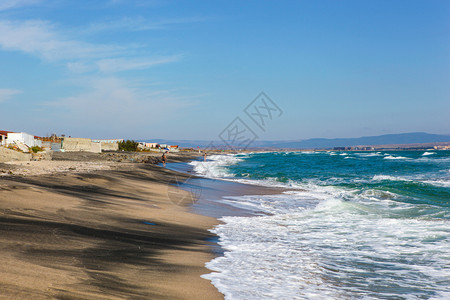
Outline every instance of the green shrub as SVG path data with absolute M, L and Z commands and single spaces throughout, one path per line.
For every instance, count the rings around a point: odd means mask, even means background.
M 119 151 L 129 151 L 136 152 L 138 148 L 138 144 L 140 143 L 133 141 L 135 140 L 127 140 L 118 143 L 119 147 Z
M 34 153 L 36 153 L 44 150 L 40 147 L 38 146 L 33 146 L 32 148 L 31 146 L 31 151 Z

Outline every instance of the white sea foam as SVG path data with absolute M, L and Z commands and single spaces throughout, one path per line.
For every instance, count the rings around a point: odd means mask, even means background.
M 310 193 L 306 192 L 290 191 L 285 193 L 277 195 L 273 195 L 255 196 L 251 195 L 235 197 L 224 197 L 222 200 L 224 203 L 256 212 L 261 212 L 273 214 L 293 213 L 294 212 L 303 210 L 307 208 L 312 208 L 318 204 L 319 200 Z M 303 201 L 299 201 L 301 198 Z
M 450 187 L 450 179 L 448 178 L 430 178 L 425 175 L 427 174 L 423 174 L 419 175 L 406 177 L 404 176 L 379 175 L 377 175 L 373 176 L 372 180 L 375 181 L 395 181 L 416 182 L 425 184 L 429 184 L 438 187 Z
M 409 178 L 399 176 L 383 175 L 374 175 L 372 179 L 372 180 L 377 181 L 389 180 L 392 181 L 413 181 Z
M 367 153 L 356 153 L 354 154 L 360 157 L 376 157 L 381 156 L 383 155 L 379 152 L 371 152 Z
M 214 273 L 201 276 L 210 280 L 224 294 L 226 299 L 305 299 L 379 297 L 393 298 L 396 294 L 392 286 L 401 275 L 402 287 L 414 290 L 419 294 L 426 291 L 434 294 L 438 298 L 445 295 L 445 283 L 450 267 L 447 259 L 447 248 L 450 238 L 446 222 L 400 218 L 397 212 L 385 209 L 392 206 L 392 201 L 372 206 L 371 202 L 363 203 L 343 200 L 340 194 L 318 187 L 319 191 L 315 191 L 304 194 L 297 192 L 282 195 L 231 197 L 228 200 L 251 209 L 265 212 L 271 215 L 248 217 L 225 217 L 220 220 L 224 222 L 211 231 L 220 236 L 220 245 L 226 250 L 225 256 L 217 258 L 206 264 Z M 329 195 L 327 200 L 315 198 L 319 194 Z M 368 282 L 377 282 L 373 290 Z M 412 262 L 411 257 L 421 258 Z M 371 266 L 372 271 L 368 270 L 366 266 Z
M 433 152 L 425 152 L 421 155 L 424 156 L 433 155 L 437 153 Z
M 450 187 L 450 179 L 437 179 L 435 180 L 426 180 L 422 182 L 429 184 L 430 184 L 434 186 L 441 187 Z
M 282 183 L 273 178 L 263 180 L 241 179 L 231 179 L 223 167 L 239 162 L 229 158 L 216 158 L 212 156 L 210 160 L 213 171 L 204 170 L 206 166 L 197 168 L 207 176 L 225 177 L 229 180 L 269 186 L 282 186 L 294 189 L 279 195 L 268 195 L 232 197 L 225 197 L 222 202 L 256 212 L 254 217 L 225 217 L 220 220 L 224 222 L 211 230 L 221 238 L 219 243 L 226 252 L 224 256 L 216 258 L 205 265 L 213 272 L 202 276 L 210 280 L 224 294 L 226 299 L 307 299 L 394 298 L 405 296 L 404 291 L 408 290 L 408 297 L 412 299 L 421 298 L 444 299 L 449 293 L 450 260 L 448 253 L 450 234 L 446 220 L 450 217 L 438 207 L 395 201 L 403 196 L 391 192 L 374 189 L 352 189 L 335 186 L 342 178 L 330 178 L 326 180 L 312 179 Z M 444 178 L 438 179 L 426 175 L 397 176 L 381 174 L 360 181 L 419 181 L 431 184 L 448 184 L 448 171 Z M 412 217 L 422 210 L 428 212 L 428 217 L 418 218 Z M 397 155 L 395 159 L 408 159 Z
M 331 178 L 327 181 L 323 182 L 319 182 L 319 180 L 315 179 L 310 179 L 301 181 L 289 180 L 286 182 L 281 182 L 277 180 L 278 179 L 273 177 L 269 177 L 261 180 L 238 178 L 224 178 L 227 180 L 241 183 L 246 184 L 257 185 L 261 186 L 283 188 L 288 189 L 294 192 L 300 190 L 302 191 L 302 195 L 305 195 L 309 193 L 313 193 L 313 195 L 319 199 L 327 199 L 330 194 L 336 194 L 342 195 L 343 190 L 335 187 L 331 185 L 323 185 L 326 184 L 334 184 L 338 183 L 342 180 L 338 178 Z
M 400 198 L 400 195 L 397 194 L 392 192 L 374 189 L 368 189 L 364 191 L 359 195 L 359 199 L 364 199 L 372 201 L 396 199 Z
M 226 180 L 247 184 L 263 186 L 274 187 L 291 188 L 295 188 L 299 189 L 302 187 L 298 186 L 295 182 L 290 182 L 286 183 L 280 182 L 275 178 L 274 178 L 269 177 L 262 180 L 249 179 L 241 178 L 226 178 Z
M 385 159 L 396 160 L 408 159 L 412 159 L 410 158 L 401 156 L 397 156 L 387 155 L 383 158 Z
M 307 154 L 314 154 L 319 153 L 321 152 L 309 151 L 301 151 L 296 153 Z
M 243 160 L 235 155 L 229 154 L 223 155 L 212 155 L 208 157 L 206 161 L 193 161 L 188 164 L 193 166 L 194 171 L 199 175 L 212 178 L 220 178 L 229 177 L 231 174 L 227 171 L 225 167 L 235 164 Z

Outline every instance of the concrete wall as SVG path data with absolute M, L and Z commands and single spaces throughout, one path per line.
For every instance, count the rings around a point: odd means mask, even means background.
M 122 139 L 94 139 L 91 141 L 95 142 L 106 143 L 117 143 L 125 141 Z
M 107 143 L 101 142 L 101 147 L 102 151 L 118 151 L 119 147 L 118 143 Z
M 90 152 L 99 153 L 103 152 L 102 151 L 102 147 L 101 143 L 95 143 L 91 142 L 91 148 Z
M 0 147 L 0 164 L 1 162 L 18 161 L 30 161 L 32 157 L 32 155 L 28 153 L 22 153 L 17 151 L 2 147 Z
M 99 139 L 95 140 L 95 139 L 91 141 L 95 143 L 101 143 L 101 147 L 102 151 L 118 151 L 119 148 L 118 145 L 119 142 L 123 142 L 123 139 Z
M 69 138 L 65 137 L 62 142 L 62 149 L 67 152 L 75 152 L 80 151 L 91 152 L 100 153 L 101 151 L 101 143 L 93 143 L 91 139 L 85 138 Z
M 62 149 L 64 149 L 64 151 L 70 152 L 81 151 L 85 151 L 90 152 L 91 150 L 91 143 L 92 145 L 91 139 L 85 138 L 64 138 L 62 142 Z

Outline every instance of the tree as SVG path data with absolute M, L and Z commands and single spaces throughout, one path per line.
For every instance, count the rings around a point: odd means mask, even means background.
M 136 152 L 138 148 L 138 144 L 140 143 L 133 141 L 135 140 L 127 140 L 118 143 L 120 152 L 121 151 L 129 151 Z

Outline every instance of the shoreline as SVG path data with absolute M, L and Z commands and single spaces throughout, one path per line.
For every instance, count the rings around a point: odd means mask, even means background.
M 1 266 L 0 293 L 6 298 L 24 298 L 45 299 L 49 297 L 66 298 L 111 299 L 129 297 L 160 299 L 192 299 L 196 298 L 223 299 L 223 295 L 207 280 L 199 276 L 210 272 L 204 265 L 216 256 L 210 246 L 215 236 L 207 230 L 219 223 L 217 219 L 190 212 L 189 203 L 176 203 L 168 196 L 169 184 L 174 177 L 185 179 L 186 175 L 150 164 L 126 163 L 112 163 L 109 170 L 70 171 L 32 176 L 0 176 L 0 220 L 1 224 L 0 255 Z M 187 192 L 175 188 L 181 200 L 185 202 Z
M 229 216 L 250 217 L 262 214 L 267 215 L 266 213 L 237 206 L 221 201 L 227 197 L 255 196 L 278 195 L 291 189 L 284 187 L 275 187 L 265 186 L 248 183 L 244 183 L 216 178 L 203 177 L 195 174 L 193 168 L 186 163 L 173 166 L 176 170 L 187 175 L 187 179 L 176 182 L 176 186 L 188 192 L 195 197 L 191 206 L 189 206 L 190 211 L 197 214 L 210 217 L 217 219 L 218 223 L 211 227 L 208 231 L 212 233 L 214 237 L 210 246 L 215 256 L 205 264 L 205 268 L 208 263 L 212 263 L 216 258 L 225 256 L 226 251 L 222 246 L 220 242 L 220 236 L 213 232 L 216 226 L 224 224 L 221 219 Z M 208 272 L 200 277 L 210 280 L 208 276 L 217 271 L 207 268 Z M 211 285 L 224 294 L 224 291 L 220 291 L 220 286 L 217 286 L 211 281 Z
M 247 210 L 243 208 L 224 203 L 221 201 L 223 197 L 232 197 L 250 195 L 271 195 L 280 194 L 291 189 L 284 187 L 275 187 L 259 185 L 251 183 L 244 183 L 226 179 L 205 177 L 197 175 L 187 161 L 174 163 L 168 163 L 167 168 L 184 174 L 188 177 L 183 180 L 179 180 L 174 184 L 178 187 L 193 194 L 192 203 L 188 208 L 194 213 L 218 219 L 224 216 L 246 216 L 255 215 L 254 211 Z M 214 154 L 218 156 L 223 154 Z

